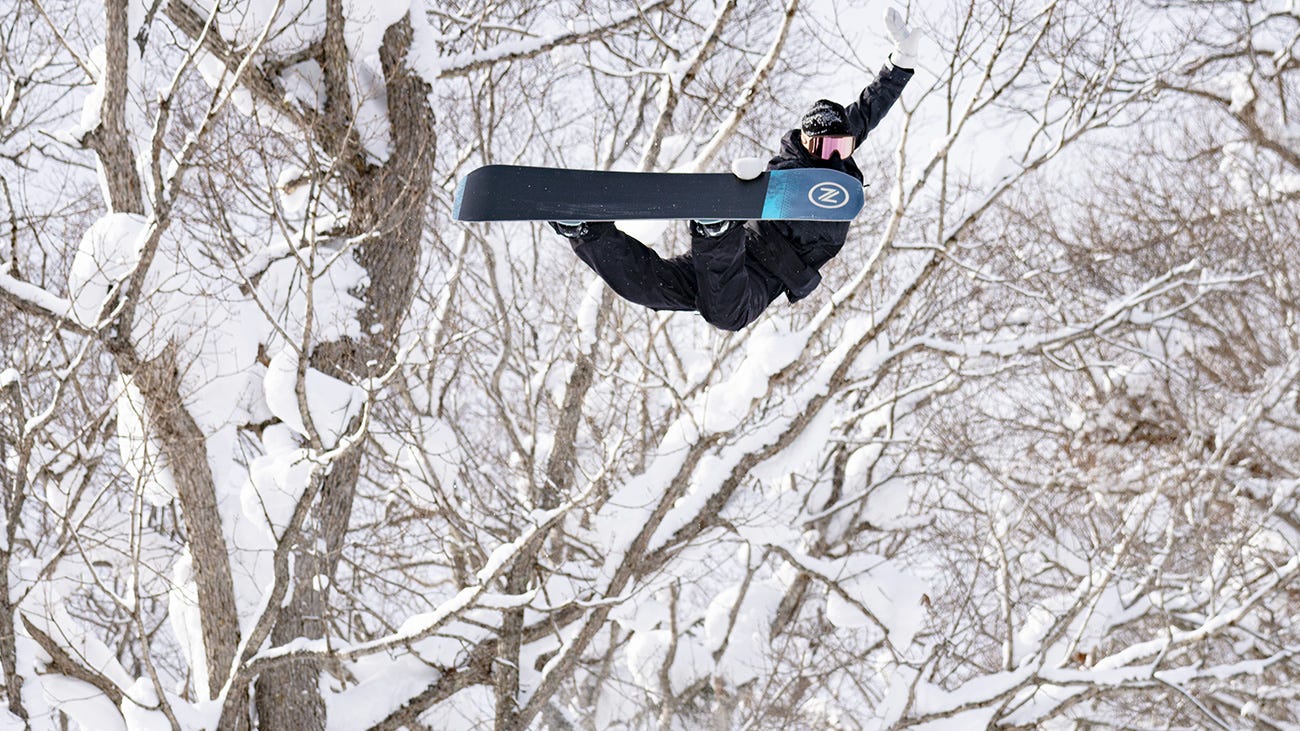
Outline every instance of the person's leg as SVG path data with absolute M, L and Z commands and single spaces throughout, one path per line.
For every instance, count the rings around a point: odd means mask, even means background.
M 739 330 L 755 320 L 784 289 L 782 283 L 747 256 L 746 243 L 747 229 L 738 223 L 720 231 L 718 235 L 710 236 L 708 227 L 691 222 L 692 248 L 691 255 L 697 286 L 696 306 L 708 323 L 725 330 Z
M 657 310 L 696 310 L 696 289 L 695 276 L 688 257 L 679 257 L 665 260 L 651 249 L 608 222 L 590 222 L 581 236 L 570 237 L 574 252 L 618 294 L 628 301 Z

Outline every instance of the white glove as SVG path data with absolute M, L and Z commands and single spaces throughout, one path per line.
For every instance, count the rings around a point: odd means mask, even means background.
M 888 34 L 894 42 L 895 46 L 889 57 L 891 63 L 897 68 L 915 70 L 919 63 L 919 45 L 921 38 L 921 34 L 912 31 L 904 22 L 899 12 L 893 8 L 888 8 L 885 14 L 884 20 Z
M 765 159 L 754 157 L 745 157 L 733 160 L 731 167 L 733 174 L 738 178 L 742 180 L 751 180 L 757 177 L 766 171 L 767 165 Z

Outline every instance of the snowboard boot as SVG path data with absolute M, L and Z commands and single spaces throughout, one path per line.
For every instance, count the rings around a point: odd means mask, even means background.
M 721 219 L 699 219 L 689 221 L 689 229 L 693 236 L 704 238 L 719 238 L 726 234 L 739 225 L 741 221 Z
M 576 242 L 587 236 L 590 232 L 590 228 L 586 222 L 582 221 L 552 221 L 548 223 L 557 233 Z

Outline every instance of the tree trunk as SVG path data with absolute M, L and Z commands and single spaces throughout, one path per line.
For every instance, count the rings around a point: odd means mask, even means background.
M 210 697 L 218 696 L 230 672 L 240 637 L 231 571 L 204 434 L 184 406 L 181 394 L 181 380 L 174 348 L 169 347 L 153 360 L 144 360 L 137 353 L 130 336 L 133 325 L 135 287 L 142 282 L 151 254 L 145 253 L 127 288 L 118 295 L 128 301 L 113 324 L 104 331 L 105 345 L 113 355 L 120 373 L 131 378 L 142 394 L 150 426 L 161 443 L 164 457 L 172 472 L 188 535 L 201 612 L 201 626 L 209 680 L 206 690 Z M 143 214 L 145 210 L 143 188 L 127 133 L 126 108 L 130 41 L 127 0 L 106 1 L 105 66 L 101 82 L 104 89 L 99 125 L 84 140 L 97 153 L 111 211 Z M 162 220 L 155 222 L 160 230 L 167 221 Z M 156 246 L 156 236 L 148 246 Z
M 357 250 L 356 257 L 370 277 L 360 318 L 361 338 L 320 344 L 312 355 L 311 366 L 340 379 L 355 383 L 392 366 L 400 327 L 412 300 L 424 226 L 424 214 L 431 194 L 434 147 L 433 113 L 428 102 L 429 85 L 405 65 L 411 38 L 411 24 L 405 19 L 387 29 L 380 55 L 385 75 L 392 144 L 390 158 L 381 166 L 362 166 L 348 184 L 353 204 L 349 235 L 371 235 Z M 298 638 L 323 639 L 329 619 L 329 594 L 345 542 L 361 461 L 361 449 L 351 450 L 334 462 L 324 481 L 296 553 L 294 595 L 279 617 L 271 636 L 276 645 Z M 319 691 L 320 664 L 305 662 L 270 671 L 259 678 L 255 688 L 260 729 L 324 729 L 326 712 Z
M 197 590 L 208 677 L 207 692 L 212 699 L 219 695 L 232 668 L 240 636 L 233 581 L 222 521 L 217 504 L 216 489 L 207 455 L 205 436 L 183 404 L 180 395 L 180 377 L 173 348 L 169 347 L 159 357 L 147 362 L 136 362 L 127 354 L 119 354 L 119 365 L 141 392 L 152 433 L 161 441 L 166 460 L 174 479 L 186 530 Z M 237 714 L 242 720 L 246 714 Z
M 129 143 L 125 115 L 127 92 L 129 49 L 128 0 L 106 0 L 105 68 L 102 82 L 104 94 L 99 125 L 86 135 L 84 144 L 95 151 L 99 159 L 111 211 L 144 214 L 143 188 L 135 163 L 135 155 Z
M 17 650 L 15 635 L 15 611 L 10 592 L 10 571 L 17 527 L 21 519 L 25 490 L 26 460 L 19 456 L 19 469 L 15 470 L 12 477 L 7 469 L 0 467 L 0 488 L 6 519 L 4 547 L 0 550 L 0 576 L 3 580 L 0 590 L 0 668 L 3 672 L 9 711 L 15 716 L 26 721 L 28 715 L 23 703 L 22 691 L 23 681 L 18 675 Z M 0 387 L 0 398 L 12 402 L 4 406 L 13 415 L 15 442 L 21 439 L 24 417 L 17 383 Z M 9 439 L 0 424 L 0 465 L 7 465 Z
M 341 555 L 360 465 L 360 450 L 353 450 L 333 463 L 330 473 L 322 478 L 321 497 L 302 533 L 303 539 L 296 548 L 292 598 L 278 618 L 271 635 L 273 645 L 281 645 L 302 637 L 317 639 L 326 637 L 329 590 Z M 326 715 L 318 684 L 322 667 L 318 662 L 303 661 L 297 664 L 281 666 L 264 674 L 257 682 L 257 702 L 259 727 L 265 729 L 324 728 Z M 323 537 L 324 554 L 316 548 Z M 331 581 L 322 581 L 319 577 L 329 577 Z

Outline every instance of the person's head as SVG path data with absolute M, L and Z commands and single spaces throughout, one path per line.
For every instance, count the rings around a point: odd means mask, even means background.
M 806 149 L 815 157 L 829 161 L 837 152 L 841 159 L 847 159 L 854 149 L 854 136 L 849 126 L 846 110 L 842 105 L 830 100 L 823 99 L 817 101 L 804 116 L 801 122 L 802 141 Z

